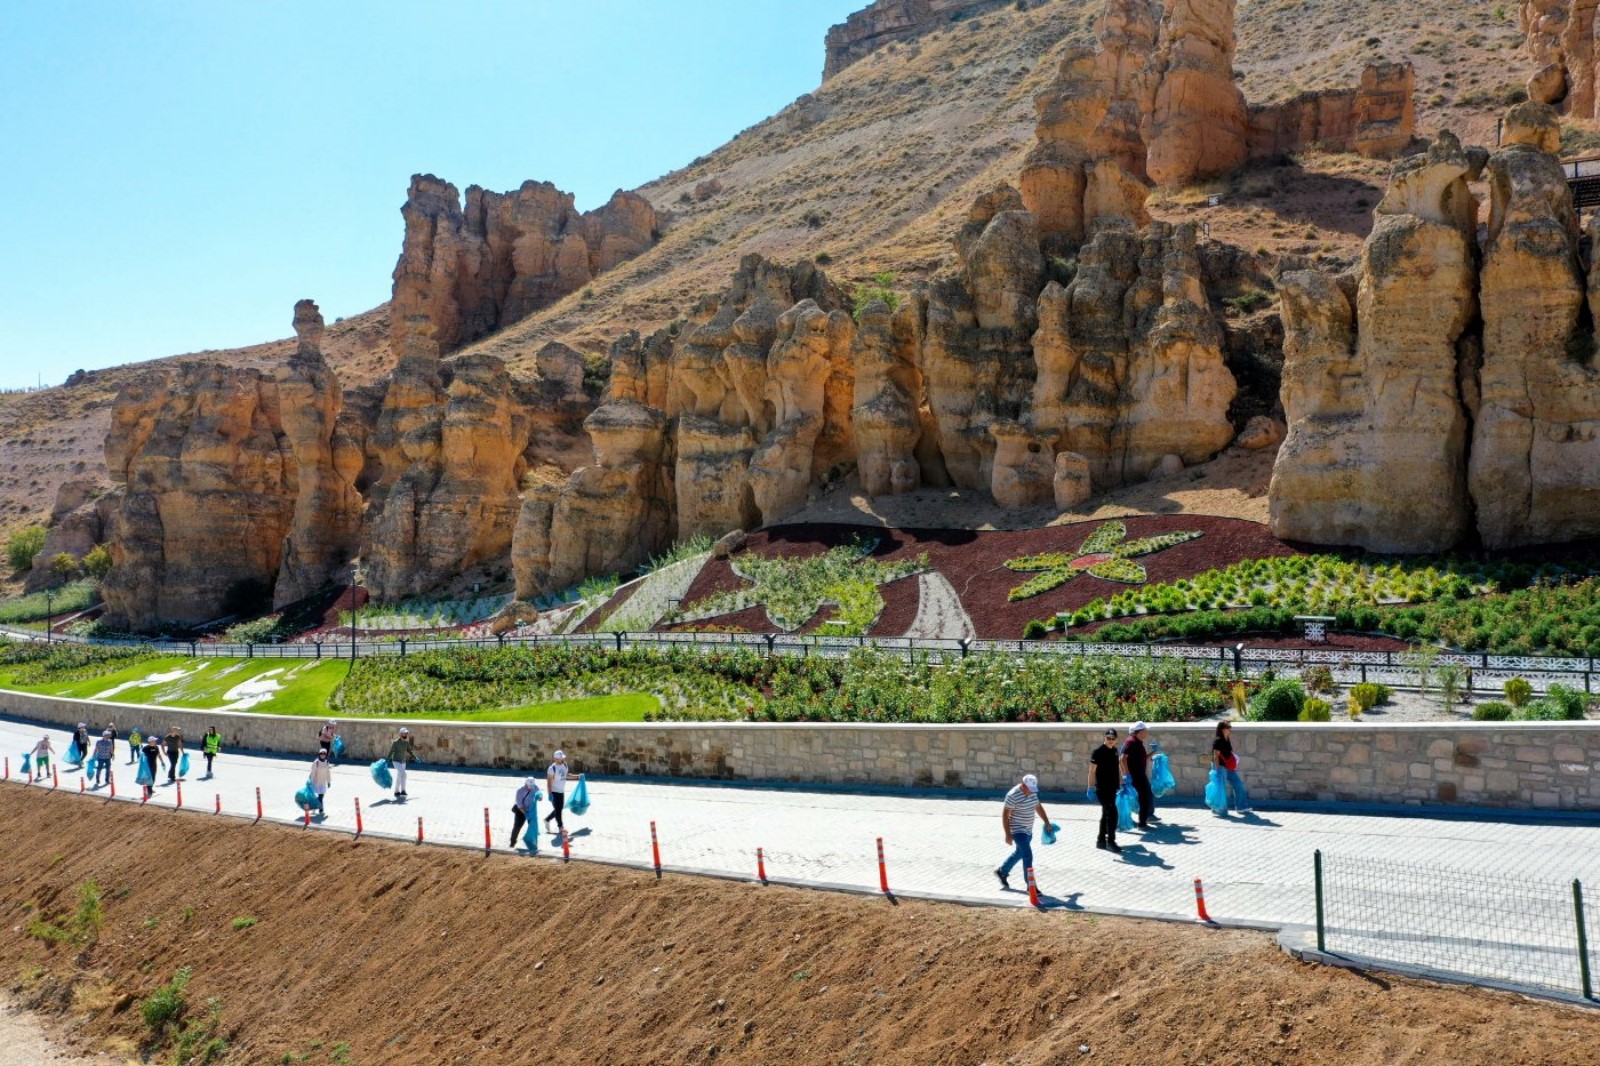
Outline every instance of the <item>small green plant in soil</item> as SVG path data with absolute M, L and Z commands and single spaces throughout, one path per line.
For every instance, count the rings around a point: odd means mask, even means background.
M 242 931 L 250 928 L 259 923 L 259 918 L 252 916 L 235 917 L 231 922 L 232 928 L 236 931 Z
M 193 971 L 190 967 L 182 967 L 177 970 L 170 981 L 158 987 L 140 1006 L 140 1015 L 148 1032 L 150 1043 L 157 1044 L 163 1042 L 169 1035 L 177 1032 L 187 1006 L 185 990 L 191 979 Z

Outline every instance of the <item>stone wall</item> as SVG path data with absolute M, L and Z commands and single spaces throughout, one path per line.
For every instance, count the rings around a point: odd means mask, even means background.
M 470 724 L 409 720 L 421 759 L 432 764 L 508 768 L 543 767 L 557 746 L 565 749 L 577 770 L 603 776 L 632 775 L 844 785 L 1002 790 L 1026 771 L 1038 774 L 1043 792 L 1077 798 L 1087 782 L 1087 754 L 1100 740 L 1102 726 L 1056 725 L 965 726 L 657 723 L 625 725 Z M 1600 722 L 1566 723 L 1241 724 L 1234 732 L 1241 772 L 1255 801 L 1294 800 L 1600 811 Z M 176 724 L 191 739 L 216 724 L 226 749 L 312 753 L 318 719 L 98 703 L 0 690 L 0 714 L 64 725 L 87 721 L 95 731 L 114 720 L 124 734 L 132 725 L 164 732 Z M 1181 797 L 1198 798 L 1204 790 L 1214 726 L 1158 725 L 1151 737 L 1168 753 Z M 352 760 L 373 760 L 385 752 L 398 723 L 346 720 L 339 725 Z

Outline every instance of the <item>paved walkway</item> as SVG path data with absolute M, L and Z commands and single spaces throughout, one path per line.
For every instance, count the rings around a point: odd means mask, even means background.
M 1195 917 L 1193 879 L 1202 877 L 1210 915 L 1226 924 L 1307 925 L 1314 923 L 1313 852 L 1435 866 L 1565 884 L 1579 877 L 1600 896 L 1600 855 L 1594 821 L 1494 821 L 1494 811 L 1449 818 L 1266 808 L 1253 816 L 1221 818 L 1195 807 L 1157 808 L 1165 822 L 1152 832 L 1120 834 L 1124 852 L 1117 857 L 1092 846 L 1099 809 L 1080 794 L 1043 797 L 1050 815 L 1061 827 L 1060 843 L 1034 846 L 1038 883 L 1048 906 L 1183 919 Z M 573 858 L 650 866 L 650 821 L 655 820 L 664 867 L 753 879 L 758 845 L 773 881 L 872 892 L 878 890 L 875 839 L 883 837 L 890 888 L 898 894 L 994 905 L 1026 906 L 1020 871 L 1011 881 L 1019 890 L 1001 891 L 992 871 L 1005 856 L 998 797 L 981 799 L 918 794 L 871 794 L 603 779 L 589 782 L 593 805 L 587 816 L 567 816 Z M 506 850 L 518 774 L 423 768 L 411 771 L 408 801 L 396 801 L 374 783 L 365 765 L 341 763 L 334 771 L 326 818 L 313 821 L 319 828 L 354 832 L 356 798 L 360 797 L 365 833 L 414 840 L 421 817 L 427 841 L 482 848 L 487 806 L 495 850 Z M 209 781 L 198 753 L 183 788 L 184 806 L 212 812 L 220 794 L 223 812 L 254 817 L 256 787 L 260 786 L 266 821 L 299 823 L 292 796 L 305 780 L 309 759 L 223 753 Z M 0 752 L 9 758 L 14 787 L 23 751 L 39 738 L 41 728 L 0 717 Z M 125 741 L 115 759 L 117 801 L 138 802 Z M 178 789 L 161 784 L 150 806 L 174 807 Z M 77 794 L 82 774 L 61 772 L 59 789 Z M 560 855 L 559 841 L 547 833 L 540 841 L 540 855 Z M 50 731 L 56 751 L 67 749 L 69 733 Z

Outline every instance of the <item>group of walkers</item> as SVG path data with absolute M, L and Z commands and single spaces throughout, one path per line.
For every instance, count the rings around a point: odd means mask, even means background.
M 1126 739 L 1119 746 L 1117 729 L 1106 728 L 1102 742 L 1089 755 L 1086 798 L 1098 802 L 1101 808 L 1095 848 L 1119 854 L 1123 850 L 1116 840 L 1119 821 L 1118 795 L 1126 786 L 1137 796 L 1137 828 L 1142 831 L 1154 830 L 1162 820 L 1155 813 L 1155 792 L 1151 778 L 1157 749 L 1147 744 L 1149 726 L 1141 721 L 1133 724 Z M 1002 814 L 1005 843 L 1014 850 L 995 872 L 1002 888 L 1009 889 L 1009 876 L 1019 862 L 1026 871 L 1033 866 L 1032 837 L 1036 817 L 1043 818 L 1048 833 L 1055 831 L 1038 797 L 1038 781 L 1034 774 L 1027 774 L 1006 794 Z M 1218 722 L 1209 760 L 1224 782 L 1223 809 L 1214 813 L 1225 814 L 1228 789 L 1232 792 L 1232 808 L 1242 815 L 1252 813 L 1244 783 L 1237 771 L 1238 759 L 1232 746 L 1231 722 Z
M 163 738 L 153 732 L 146 735 L 138 726 L 130 730 L 128 738 L 129 754 L 127 765 L 136 766 L 135 783 L 142 787 L 144 799 L 150 799 L 165 758 L 168 784 L 174 783 L 185 775 L 185 744 L 181 729 L 173 726 Z M 111 782 L 119 732 L 114 723 L 109 723 L 93 740 L 87 723 L 79 722 L 75 728 L 69 754 L 76 765 L 83 765 L 93 774 L 93 786 L 98 788 Z M 55 748 L 46 734 L 31 748 L 32 774 L 41 778 L 51 768 Z M 214 776 L 214 759 L 220 753 L 221 736 L 213 725 L 202 737 L 202 752 L 206 765 L 206 778 Z

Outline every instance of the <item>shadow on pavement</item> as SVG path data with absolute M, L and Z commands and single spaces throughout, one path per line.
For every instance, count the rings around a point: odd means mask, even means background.
M 1142 832 L 1141 840 L 1166 845 L 1199 844 L 1199 839 L 1193 835 L 1197 830 L 1196 826 L 1162 822 Z
M 1143 867 L 1149 867 L 1169 870 L 1173 868 L 1170 864 L 1166 863 L 1158 854 L 1147 849 L 1141 844 L 1130 843 L 1122 845 L 1121 861 L 1128 864 Z

